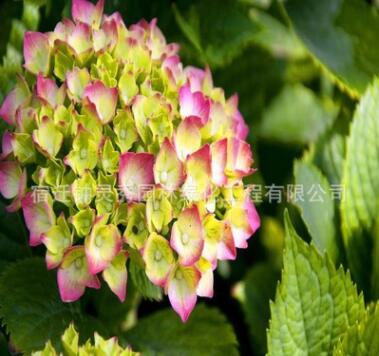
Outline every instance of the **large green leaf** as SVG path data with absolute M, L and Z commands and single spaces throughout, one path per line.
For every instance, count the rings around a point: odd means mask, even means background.
M 277 290 L 275 301 L 271 306 L 271 318 L 268 336 L 268 345 L 269 355 L 275 356 L 286 355 L 304 355 L 315 356 L 331 354 L 337 341 L 347 330 L 351 326 L 361 319 L 364 312 L 364 303 L 362 295 L 358 295 L 356 287 L 351 280 L 349 273 L 345 273 L 342 268 L 336 269 L 328 257 L 320 254 L 315 247 L 304 242 L 296 233 L 286 212 L 285 216 L 286 234 L 284 261 L 284 267 L 280 284 Z
M 362 0 L 289 0 L 285 2 L 285 7 L 296 32 L 310 51 L 329 73 L 334 80 L 353 95 L 358 96 L 363 92 L 373 77 L 379 73 L 379 48 L 376 43 L 379 36 L 379 21 L 378 13 L 366 2 Z
M 19 350 L 26 352 L 43 348 L 46 341 L 50 339 L 55 343 L 59 342 L 60 337 L 70 322 L 74 321 L 84 335 L 84 339 L 95 331 L 104 332 L 98 322 L 82 315 L 79 308 L 78 304 L 65 304 L 60 300 L 57 289 L 55 273 L 46 271 L 45 262 L 40 258 L 29 258 L 12 264 L 3 273 L 0 278 L 0 315 L 10 335 L 12 344 Z
M 366 312 L 364 318 L 358 323 L 351 327 L 335 348 L 333 355 L 336 356 L 375 356 L 379 355 L 379 340 L 378 336 L 379 324 L 379 305 L 377 302 L 375 305 L 371 305 Z
M 310 90 L 300 84 L 294 85 L 287 85 L 272 102 L 263 115 L 262 122 L 258 134 L 265 139 L 283 143 L 298 144 L 307 144 L 316 140 L 326 129 L 332 125 L 336 114 L 336 107 L 330 102 L 323 102 Z
M 315 244 L 321 252 L 326 251 L 329 255 L 334 263 L 338 261 L 340 248 L 335 227 L 335 205 L 333 199 L 331 188 L 327 180 L 318 169 L 313 164 L 302 161 L 296 161 L 294 167 L 295 184 L 294 189 L 293 203 L 299 207 L 302 217 Z M 296 196 L 296 187 L 301 188 Z
M 259 27 L 250 20 L 246 9 L 236 1 L 230 0 L 224 0 L 221 7 L 219 1 L 215 0 L 202 0 L 193 2 L 187 11 L 180 11 L 179 7 L 174 7 L 175 15 L 177 22 L 183 33 L 198 53 L 200 60 L 203 64 L 207 63 L 213 67 L 219 67 L 231 62 L 231 60 L 241 53 L 244 48 L 253 41 L 255 34 L 259 31 Z
M 343 174 L 342 185 L 345 191 L 345 195 L 341 205 L 341 214 L 343 235 L 349 264 L 355 277 L 363 287 L 367 288 L 367 281 L 371 268 L 370 264 L 372 241 L 369 236 L 378 214 L 379 200 L 379 81 L 375 80 L 365 93 L 356 109 L 350 131 L 350 135 L 347 142 L 346 159 Z
M 166 310 L 158 312 L 148 317 L 141 319 L 135 327 L 127 332 L 124 339 L 133 346 L 133 350 L 138 351 L 142 351 L 144 355 L 185 356 L 197 356 L 238 355 L 237 348 L 237 341 L 232 328 L 227 322 L 226 318 L 217 310 L 213 308 L 208 308 L 203 305 L 199 305 L 195 309 L 190 318 L 186 323 L 182 323 L 176 314 L 171 310 Z

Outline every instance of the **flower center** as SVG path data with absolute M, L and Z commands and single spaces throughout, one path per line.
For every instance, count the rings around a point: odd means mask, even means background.
M 166 171 L 164 171 L 160 173 L 160 179 L 162 183 L 166 183 L 167 182 L 168 174 Z
M 161 251 L 157 250 L 158 251 L 155 251 L 154 257 L 155 261 L 159 262 L 162 258 L 162 254 Z
M 125 139 L 127 134 L 125 129 L 121 129 L 120 133 L 120 137 L 121 139 Z
M 102 236 L 101 235 L 97 235 L 95 238 L 95 243 L 96 247 L 100 248 L 102 246 L 103 242 Z
M 81 258 L 77 258 L 74 262 L 76 270 L 77 269 L 81 269 L 83 265 L 83 259 Z
M 181 280 L 183 278 L 183 274 L 182 271 L 178 270 L 175 274 L 175 278 L 179 280 Z
M 185 234 L 182 234 L 181 238 L 182 242 L 184 245 L 188 244 L 189 240 L 190 239 L 188 234 L 187 233 L 183 233 Z
M 80 151 L 79 156 L 80 154 L 80 159 L 83 160 L 87 158 L 88 154 L 86 149 L 84 148 L 83 147 Z

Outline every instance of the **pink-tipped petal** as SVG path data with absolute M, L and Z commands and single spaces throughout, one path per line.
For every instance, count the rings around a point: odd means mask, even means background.
M 255 171 L 251 167 L 253 161 L 252 152 L 250 146 L 247 142 L 240 140 L 236 138 L 229 138 L 228 141 L 227 163 L 226 168 L 227 174 L 232 177 L 241 178 L 245 176 L 249 175 Z
M 180 88 L 179 95 L 180 113 L 183 118 L 190 116 L 196 116 L 200 118 L 203 125 L 207 122 L 209 118 L 210 108 L 210 103 L 209 99 L 204 96 L 201 92 L 196 92 L 192 93 L 189 85 L 185 85 Z
M 12 144 L 12 135 L 9 131 L 5 131 L 3 134 L 2 141 L 2 151 L 0 156 L 0 160 L 6 159 L 12 152 L 13 151 Z
M 227 182 L 227 178 L 225 172 L 226 165 L 227 159 L 227 140 L 226 138 L 216 142 L 211 145 L 211 151 L 212 159 L 211 163 L 212 173 L 212 179 L 214 183 L 218 186 L 224 186 Z
M 109 88 L 100 81 L 97 81 L 93 83 L 86 86 L 83 96 L 85 101 L 94 106 L 97 115 L 100 121 L 105 124 L 111 120 L 115 114 L 116 105 L 117 105 L 118 92 L 116 88 Z
M 2 161 L 0 164 L 0 193 L 7 199 L 11 199 L 18 195 L 19 189 L 20 180 L 22 175 L 22 171 L 20 165 L 15 161 Z
M 36 191 L 28 193 L 22 200 L 21 203 L 23 211 L 24 219 L 30 234 L 29 244 L 32 246 L 36 246 L 42 243 L 41 238 L 42 234 L 49 230 L 55 223 L 55 215 L 52 206 L 53 205 L 51 197 L 48 193 L 40 193 Z
M 15 198 L 10 205 L 6 206 L 6 211 L 12 213 L 18 211 L 21 207 L 21 202 L 24 197 L 26 193 L 27 183 L 27 173 L 25 169 L 22 172 L 18 182 L 18 190 L 17 194 Z
M 36 88 L 36 94 L 43 102 L 48 104 L 52 107 L 55 108 L 58 103 L 59 98 L 58 97 L 59 90 L 54 80 L 49 78 L 45 78 L 42 74 L 37 75 Z
M 174 147 L 171 143 L 167 137 L 161 146 L 160 150 L 157 156 L 154 166 L 154 173 L 155 183 L 160 185 L 169 191 L 173 191 L 179 187 L 183 183 L 184 179 L 184 170 L 182 162 L 178 158 Z
M 196 292 L 201 276 L 199 271 L 193 266 L 184 267 L 179 265 L 172 272 L 167 284 L 168 296 L 171 304 L 174 310 L 178 313 L 181 318 L 183 322 L 186 322 L 196 304 L 197 298 Z
M 86 238 L 85 245 L 85 251 L 90 274 L 94 275 L 102 271 L 107 268 L 120 251 L 122 246 L 122 242 L 120 233 L 118 229 L 115 225 L 101 225 L 95 223 L 93 228 L 89 237 Z
M 197 289 L 197 294 L 198 296 L 203 297 L 212 298 L 214 293 L 214 282 L 213 269 L 212 264 L 208 261 L 206 259 L 202 258 L 196 265 L 197 269 L 201 272 L 201 276 Z
M 245 199 L 240 203 L 233 207 L 227 212 L 225 217 L 231 227 L 232 232 L 235 245 L 238 248 L 247 248 L 248 246 L 247 241 L 255 232 L 260 226 L 260 218 L 253 203 L 248 194 L 246 194 Z
M 32 73 L 36 75 L 40 73 L 47 75 L 49 71 L 50 63 L 50 48 L 49 39 L 48 35 L 43 33 L 27 31 L 24 36 L 24 45 L 23 50 L 25 61 L 24 65 L 27 70 Z
M 72 17 L 76 23 L 84 23 L 93 27 L 98 28 L 100 25 L 103 13 L 104 7 L 104 0 L 99 0 L 96 5 L 87 0 L 72 0 Z
M 68 44 L 75 52 L 79 56 L 91 50 L 92 47 L 91 30 L 90 26 L 84 23 L 80 23 L 75 26 L 73 31 L 69 35 L 67 39 Z
M 30 96 L 30 92 L 27 84 L 24 79 L 20 77 L 14 89 L 8 93 L 0 109 L 0 115 L 4 120 L 6 122 L 10 125 L 15 126 L 16 124 L 16 113 L 18 108 L 23 105 L 29 100 Z
M 62 264 L 61 264 L 57 274 L 58 286 L 61 298 L 63 302 L 73 302 L 79 299 L 84 293 L 86 287 L 98 289 L 100 288 L 100 283 L 97 277 L 89 274 L 83 246 L 76 246 L 67 250 L 63 258 Z
M 146 192 L 152 189 L 154 182 L 154 175 L 153 171 L 154 161 L 154 155 L 149 153 L 140 153 L 126 152 L 120 156 L 119 175 L 119 186 L 122 188 L 127 199 L 133 201 L 141 201 Z
M 103 271 L 103 277 L 106 282 L 114 294 L 118 297 L 121 302 L 124 302 L 126 297 L 127 283 L 127 277 L 128 277 L 126 265 L 127 257 L 128 255 L 126 251 L 121 251 L 113 260 L 111 264 Z
M 239 100 L 237 94 L 235 94 L 229 98 L 226 103 L 226 108 L 229 114 L 232 118 L 231 125 L 231 129 L 234 137 L 235 137 L 241 140 L 246 140 L 246 139 L 248 135 L 249 129 L 242 116 L 239 110 L 238 109 L 238 104 Z
M 201 123 L 198 117 L 191 116 L 184 119 L 179 125 L 175 134 L 174 139 L 175 146 L 178 157 L 183 161 L 187 158 L 187 156 L 199 149 L 201 146 L 201 138 L 200 127 Z
M 204 244 L 204 233 L 201 219 L 198 208 L 195 204 L 193 206 L 182 211 L 178 217 L 172 228 L 170 243 L 172 248 L 179 254 L 181 264 L 186 266 L 191 265 L 198 261 L 202 253 Z
M 209 195 L 211 191 L 211 159 L 210 148 L 208 144 L 206 144 L 200 149 L 189 156 L 186 161 L 186 170 L 187 176 L 185 182 L 182 187 L 182 191 L 185 197 L 191 201 L 200 201 L 206 199 Z
M 229 224 L 225 224 L 225 229 L 221 239 L 217 247 L 217 258 L 220 260 L 235 260 L 236 258 L 237 253 L 235 244 L 231 228 Z
M 195 67 L 189 66 L 184 69 L 184 72 L 186 76 L 192 92 L 203 91 L 203 89 L 213 88 L 213 81 L 211 73 L 209 67 L 208 67 L 204 70 Z

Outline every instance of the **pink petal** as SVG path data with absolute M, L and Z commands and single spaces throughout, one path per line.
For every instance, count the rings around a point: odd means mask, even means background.
M 10 125 L 15 126 L 16 124 L 16 112 L 18 108 L 26 103 L 30 97 L 30 93 L 27 84 L 24 79 L 20 77 L 18 82 L 13 90 L 9 92 L 1 106 L 0 111 L 0 115 L 4 120 L 6 122 Z
M 187 66 L 184 71 L 190 86 L 190 88 L 192 92 L 203 91 L 204 84 L 206 83 L 206 85 L 210 88 L 214 87 L 213 86 L 213 82 L 211 73 L 209 67 L 207 66 L 205 70 L 190 66 Z
M 49 38 L 47 34 L 36 32 L 27 31 L 24 36 L 24 45 L 23 50 L 25 61 L 24 67 L 31 73 L 36 74 L 42 73 L 43 75 L 47 75 L 49 71 L 50 61 L 50 49 Z
M 196 92 L 192 93 L 189 85 L 185 85 L 180 88 L 179 95 L 180 113 L 183 118 L 190 116 L 196 116 L 200 118 L 203 125 L 207 122 L 209 118 L 210 108 L 210 103 L 209 99 L 204 96 L 201 92 Z
M 216 142 L 211 145 L 211 152 L 212 158 L 211 162 L 212 174 L 212 179 L 214 183 L 218 186 L 224 186 L 227 182 L 227 178 L 225 172 L 226 165 L 227 159 L 227 140 L 226 138 Z
M 26 194 L 27 174 L 25 168 L 22 172 L 22 173 L 18 182 L 18 190 L 17 195 L 10 205 L 6 206 L 6 211 L 11 213 L 15 212 L 21 208 L 21 202 L 25 195 Z
M 18 193 L 20 180 L 22 175 L 22 171 L 20 165 L 15 161 L 4 161 L 0 163 L 0 191 L 3 196 L 7 199 L 11 199 L 15 197 Z
M 140 153 L 126 152 L 120 156 L 119 177 L 119 185 L 123 190 L 125 195 L 128 200 L 137 201 L 141 200 L 146 192 L 152 189 L 154 182 L 153 165 L 154 167 L 154 155 L 149 153 Z
M 195 267 L 191 266 L 187 267 L 178 266 L 172 273 L 167 285 L 168 295 L 171 304 L 173 308 L 180 316 L 183 322 L 186 322 L 189 316 L 196 304 L 197 298 L 196 290 L 200 279 L 200 273 Z
M 118 297 L 121 302 L 124 302 L 126 297 L 127 281 L 128 273 L 127 275 L 126 261 L 129 254 L 125 251 L 121 251 L 115 258 L 109 266 L 103 272 L 103 277 L 106 282 L 114 294 Z
M 250 167 L 253 163 L 252 152 L 250 146 L 247 142 L 240 140 L 236 138 L 230 138 L 228 141 L 227 164 L 226 168 L 228 172 L 228 174 L 234 177 L 241 178 L 245 176 L 249 175 L 255 171 Z
M 58 39 L 62 41 L 67 42 L 68 38 L 74 30 L 75 28 L 75 24 L 70 20 L 65 18 L 65 19 L 58 23 L 55 28 L 53 33 L 55 39 Z
M 2 152 L 0 156 L 0 160 L 2 160 L 6 158 L 11 154 L 13 150 L 12 143 L 12 135 L 9 131 L 5 131 L 3 134 L 2 141 Z
M 100 288 L 100 283 L 97 277 L 89 274 L 85 258 L 83 246 L 74 246 L 67 250 L 65 254 L 57 275 L 59 292 L 63 302 L 73 302 L 79 299 L 84 293 L 86 287 L 98 289 Z
M 221 240 L 218 244 L 217 251 L 217 258 L 220 260 L 235 260 L 237 254 L 233 236 L 231 228 L 229 224 L 225 224 L 225 230 Z
M 90 26 L 84 23 L 78 23 L 74 28 L 74 29 L 67 39 L 67 44 L 74 50 L 77 55 L 80 55 L 91 50 L 92 46 L 92 42 L 91 35 L 92 35 Z
M 197 295 L 201 297 L 205 297 L 212 298 L 214 293 L 214 277 L 213 273 L 212 264 L 206 260 L 205 259 L 201 259 L 196 265 L 197 269 L 201 272 L 201 276 L 197 289 Z
M 239 99 L 237 94 L 235 94 L 227 100 L 226 106 L 229 110 L 232 117 L 232 126 L 231 124 L 232 131 L 235 137 L 241 140 L 246 140 L 247 136 L 248 136 L 249 128 L 246 124 L 239 110 L 238 109 L 238 103 Z
M 198 261 L 202 253 L 204 245 L 204 233 L 201 219 L 198 208 L 195 204 L 192 207 L 184 209 L 180 214 L 177 221 L 174 224 L 172 228 L 170 242 L 171 247 L 178 253 L 182 265 L 186 266 L 191 265 Z
M 112 261 L 120 251 L 122 246 L 122 240 L 118 228 L 114 225 L 100 225 L 95 223 L 90 235 L 85 241 L 85 251 L 90 274 L 94 275 L 101 272 L 109 266 Z
M 45 78 L 42 74 L 38 74 L 36 84 L 36 95 L 46 103 L 48 103 L 51 107 L 55 108 L 57 104 L 58 94 L 58 87 L 55 82 L 55 81 L 49 78 Z
M 115 113 L 117 102 L 118 96 L 118 92 L 116 88 L 109 88 L 100 81 L 93 82 L 95 83 L 87 85 L 84 91 L 83 98 L 88 101 L 88 103 L 94 106 L 96 113 L 98 117 L 104 124 L 109 122 L 113 117 Z
M 42 243 L 41 240 L 41 235 L 50 229 L 55 223 L 55 217 L 54 212 L 52 208 L 52 201 L 50 195 L 49 195 L 43 199 L 40 197 L 42 201 L 38 201 L 38 193 L 34 192 L 30 192 L 22 199 L 21 203 L 23 210 L 24 219 L 30 234 L 29 244 L 32 246 L 36 246 Z
M 103 13 L 104 7 L 104 0 L 99 0 L 96 6 L 89 1 L 85 0 L 72 0 L 72 17 L 77 24 L 81 22 L 94 27 L 98 28 L 100 25 Z

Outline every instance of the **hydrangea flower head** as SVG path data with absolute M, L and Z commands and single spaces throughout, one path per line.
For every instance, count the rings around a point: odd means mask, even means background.
M 147 276 L 152 283 L 164 289 L 174 309 L 185 322 L 194 307 L 198 297 L 213 297 L 213 274 L 219 260 L 232 260 L 236 258 L 236 248 L 246 248 L 248 239 L 260 225 L 259 216 L 241 180 L 254 172 L 252 153 L 247 140 L 248 129 L 238 109 L 238 99 L 236 95 L 226 100 L 222 89 L 214 87 L 210 70 L 181 66 L 177 44 L 167 44 L 155 21 L 142 21 L 127 28 L 118 12 L 108 16 L 103 14 L 104 1 L 100 0 L 96 5 L 86 0 L 72 0 L 72 20 L 64 19 L 50 33 L 26 32 L 24 40 L 25 75 L 18 78 L 16 86 L 5 99 L 0 110 L 0 115 L 10 127 L 3 135 L 0 168 L 0 192 L 9 201 L 8 211 L 22 210 L 32 246 L 45 245 L 47 269 L 58 268 L 57 279 L 62 301 L 71 302 L 80 298 L 87 288 L 100 288 L 102 278 L 122 302 L 126 299 L 128 257 L 132 249 L 141 255 Z

